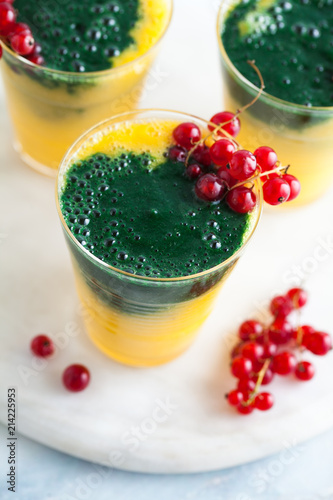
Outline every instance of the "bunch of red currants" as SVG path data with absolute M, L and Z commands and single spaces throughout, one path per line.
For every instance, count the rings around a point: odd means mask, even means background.
M 194 123 L 188 122 L 182 123 L 174 129 L 173 135 L 176 145 L 169 149 L 169 158 L 175 161 L 184 162 L 186 166 L 186 175 L 192 179 L 196 179 L 195 191 L 198 198 L 211 202 L 218 202 L 224 199 L 231 209 L 240 213 L 247 213 L 255 208 L 257 201 L 257 197 L 254 191 L 254 181 L 259 178 L 263 184 L 263 195 L 266 202 L 271 205 L 275 205 L 294 200 L 300 192 L 300 184 L 297 178 L 287 173 L 288 167 L 279 167 L 278 156 L 272 148 L 265 146 L 257 148 L 253 154 L 249 151 L 242 149 L 235 139 L 240 130 L 240 119 L 232 113 L 226 111 L 213 115 L 208 126 L 210 134 L 203 139 L 200 128 Z M 213 143 L 208 147 L 205 143 L 209 141 Z
M 17 13 L 12 4 L 13 4 L 14 0 L 0 0 L 0 37 L 11 47 L 13 51 L 29 60 L 31 62 L 38 65 L 43 65 L 44 60 L 41 54 L 41 46 L 35 42 L 31 31 L 28 25 L 24 23 L 17 23 L 16 21 Z M 2 48 L 0 44 L 0 59 L 2 55 Z
M 231 374 L 238 379 L 237 387 L 226 395 L 228 403 L 236 408 L 239 413 L 248 414 L 257 409 L 264 411 L 268 410 L 274 405 L 274 398 L 270 392 L 260 392 L 261 386 L 271 383 L 275 375 L 285 376 L 293 373 L 296 378 L 302 381 L 307 381 L 313 378 L 315 371 L 311 362 L 300 359 L 302 354 L 307 351 L 320 356 L 327 354 L 332 348 L 332 339 L 328 333 L 317 331 L 309 325 L 304 325 L 294 329 L 287 317 L 294 311 L 301 309 L 307 303 L 307 293 L 302 288 L 294 288 L 288 291 L 286 295 L 274 297 L 270 304 L 270 311 L 274 318 L 272 322 L 266 327 L 257 321 L 249 320 L 242 323 L 239 329 L 238 334 L 240 340 L 233 349 L 231 355 Z

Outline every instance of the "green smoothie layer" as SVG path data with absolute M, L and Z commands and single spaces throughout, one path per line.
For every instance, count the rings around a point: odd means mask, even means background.
M 261 72 L 265 83 L 265 91 L 274 96 L 293 103 L 309 106 L 333 106 L 333 0 L 295 0 L 281 1 L 253 0 L 243 0 L 230 12 L 225 22 L 222 35 L 222 40 L 226 51 L 231 61 L 241 73 L 251 82 L 258 86 L 259 82 L 258 78 L 251 67 L 247 64 L 247 60 L 254 60 Z
M 250 228 L 251 214 L 241 214 L 231 211 L 224 202 L 217 204 L 210 204 L 198 199 L 194 192 L 194 183 L 184 175 L 184 163 L 174 162 L 167 159 L 150 170 L 154 157 L 145 153 L 141 154 L 125 151 L 110 157 L 104 154 L 96 154 L 74 164 L 68 170 L 60 199 L 61 209 L 68 227 L 83 247 L 101 260 L 117 268 L 134 274 L 163 278 L 184 276 L 197 273 L 216 266 L 234 254 L 241 246 Z
M 54 69 L 73 72 L 90 72 L 108 69 L 112 67 L 112 58 L 116 57 L 135 42 L 130 33 L 140 17 L 139 8 L 140 0 L 101 0 L 97 2 L 90 0 L 71 0 L 70 3 L 45 2 L 45 4 L 21 0 L 15 0 L 15 7 L 18 11 L 18 21 L 27 23 L 30 27 L 36 40 L 42 47 L 42 54 L 45 60 L 45 66 Z

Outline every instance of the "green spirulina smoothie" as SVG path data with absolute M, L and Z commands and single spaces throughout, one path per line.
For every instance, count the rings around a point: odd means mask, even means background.
M 224 201 L 218 204 L 204 202 L 196 197 L 194 190 L 194 182 L 185 175 L 184 163 L 168 159 L 166 150 L 163 161 L 158 161 L 152 154 L 121 150 L 111 156 L 99 153 L 87 157 L 73 164 L 66 174 L 65 184 L 61 194 L 60 202 L 63 215 L 70 230 L 83 247 L 99 259 L 110 265 L 133 274 L 161 278 L 188 276 L 214 267 L 232 256 L 241 246 L 249 230 L 251 218 L 251 214 L 241 214 L 231 211 Z
M 223 27 L 222 42 L 231 61 L 245 78 L 259 87 L 259 79 L 251 67 L 247 64 L 247 60 L 254 60 L 262 75 L 265 83 L 265 91 L 269 94 L 289 102 L 309 106 L 333 106 L 333 73 L 332 69 L 333 53 L 333 0 L 290 0 L 284 1 L 242 0 L 228 13 Z
M 47 4 L 36 7 L 36 3 L 23 0 L 15 0 L 15 7 L 18 11 L 18 21 L 27 23 L 32 30 L 36 42 L 41 45 L 46 67 L 58 70 L 74 72 L 92 72 L 108 69 L 113 66 L 113 59 L 135 42 L 131 33 L 141 16 L 139 0 L 124 0 L 120 1 L 100 0 L 96 3 L 89 0 L 71 0 L 70 5 L 61 6 L 56 3 L 51 9 Z

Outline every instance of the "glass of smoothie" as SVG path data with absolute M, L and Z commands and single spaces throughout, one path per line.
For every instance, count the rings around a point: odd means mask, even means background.
M 60 166 L 57 189 L 57 208 L 73 264 L 78 294 L 82 303 L 86 328 L 93 342 L 110 357 L 125 364 L 137 366 L 151 366 L 168 362 L 186 350 L 192 342 L 200 326 L 210 313 L 218 291 L 231 272 L 252 236 L 258 223 L 262 204 L 261 188 L 256 181 L 254 188 L 258 194 L 255 207 L 250 213 L 237 213 L 231 210 L 223 200 L 218 203 L 209 203 L 199 199 L 195 194 L 193 181 L 184 174 L 184 162 L 170 158 L 170 148 L 174 145 L 172 132 L 181 122 L 193 122 L 206 134 L 208 123 L 198 118 L 176 112 L 159 110 L 143 110 L 123 114 L 103 122 L 88 131 L 69 149 Z
M 36 41 L 42 49 L 41 54 L 45 62 L 40 66 L 13 52 L 10 47 L 3 43 L 3 59 L 0 63 L 7 96 L 7 103 L 13 124 L 15 147 L 26 164 L 45 174 L 55 175 L 61 159 L 74 140 L 96 123 L 110 116 L 135 109 L 144 87 L 145 79 L 159 48 L 159 43 L 169 24 L 172 11 L 172 0 L 101 0 L 97 2 L 89 0 L 75 0 L 42 5 L 24 0 L 15 0 L 18 21 L 28 24 Z
M 333 10 L 331 2 L 290 0 L 282 2 L 275 0 L 250 0 L 244 3 L 237 0 L 224 0 L 219 11 L 217 29 L 223 71 L 225 108 L 235 111 L 251 101 L 257 94 L 260 86 L 258 77 L 247 61 L 254 60 L 264 79 L 265 89 L 258 101 L 241 115 L 242 128 L 239 137 L 240 144 L 252 151 L 263 144 L 274 148 L 283 164 L 291 164 L 294 173 L 301 183 L 302 190 L 294 205 L 301 205 L 314 201 L 324 193 L 333 181 L 333 96 L 332 63 L 333 54 L 332 37 Z

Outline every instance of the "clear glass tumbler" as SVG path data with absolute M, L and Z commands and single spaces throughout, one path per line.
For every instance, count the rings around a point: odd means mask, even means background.
M 88 144 L 95 144 L 94 137 L 100 137 L 112 127 L 131 121 L 151 122 L 152 126 L 162 120 L 168 120 L 179 123 L 185 121 L 195 122 L 202 130 L 207 130 L 207 122 L 195 117 L 176 112 L 157 110 L 144 110 L 120 115 L 97 125 L 82 136 L 69 150 L 60 165 L 57 189 L 57 207 L 66 241 L 72 258 L 78 294 L 82 303 L 86 328 L 90 337 L 99 348 L 112 358 L 123 363 L 136 366 L 148 366 L 157 365 L 170 361 L 186 350 L 192 342 L 199 328 L 212 310 L 214 301 L 221 286 L 227 279 L 251 238 L 258 224 L 262 207 L 261 182 L 257 183 L 255 188 L 258 193 L 256 206 L 251 216 L 250 225 L 241 248 L 225 261 L 214 267 L 198 274 L 176 278 L 153 278 L 130 274 L 105 263 L 88 252 L 78 241 L 69 229 L 62 214 L 59 202 L 66 173 L 71 164 L 76 161 L 78 152 L 85 151 Z
M 172 0 L 162 0 L 166 10 L 165 25 L 157 41 L 146 53 L 123 65 L 102 71 L 86 73 L 63 72 L 34 65 L 24 58 L 19 56 L 3 44 L 3 58 L 0 65 L 5 86 L 7 103 L 13 124 L 15 148 L 25 163 L 44 174 L 55 176 L 60 162 L 66 151 L 78 136 L 96 123 L 114 115 L 135 109 L 143 91 L 145 78 L 157 54 L 161 40 L 169 25 L 172 13 Z
M 302 188 L 299 196 L 290 207 L 307 204 L 321 197 L 333 182 L 333 147 L 332 143 L 333 129 L 333 107 L 307 107 L 282 100 L 263 92 L 259 100 L 241 115 L 241 131 L 237 139 L 244 147 L 253 151 L 259 146 L 266 145 L 275 149 L 279 158 L 284 165 L 291 165 L 290 173 L 299 178 Z M 225 108 L 234 112 L 252 100 L 257 94 L 259 89 L 249 81 L 238 71 L 229 58 L 221 39 L 225 19 L 239 0 L 224 0 L 219 10 L 217 26 L 217 34 L 222 66 L 224 98 Z

